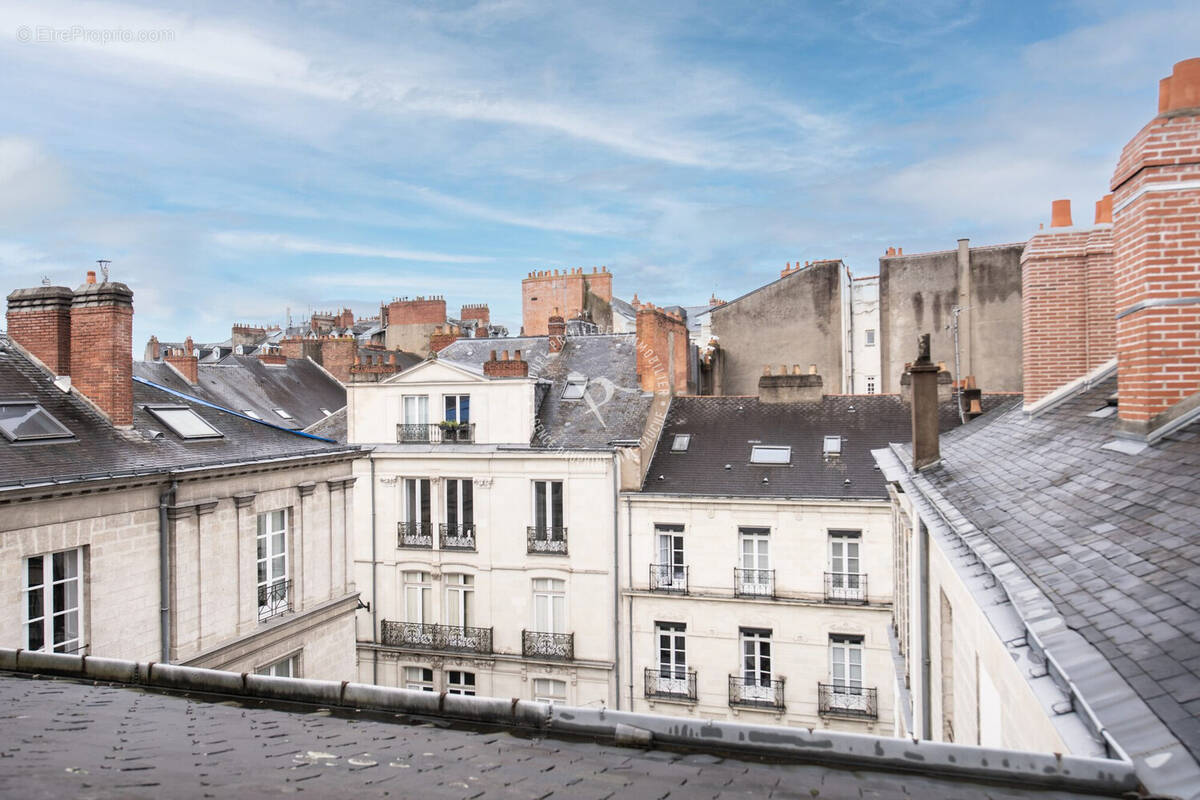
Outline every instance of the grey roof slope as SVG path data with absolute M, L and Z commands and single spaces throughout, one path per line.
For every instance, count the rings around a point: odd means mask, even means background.
M 330 439 L 344 444 L 348 437 L 348 431 L 347 408 L 344 406 L 328 416 L 304 429 L 308 433 Z
M 440 352 L 438 357 L 478 370 L 494 349 L 521 350 L 522 356 L 529 364 L 531 376 L 546 382 L 537 413 L 538 430 L 533 446 L 556 448 L 608 448 L 612 442 L 637 440 L 641 437 L 652 398 L 641 391 L 636 372 L 636 334 L 594 334 L 566 338 L 562 352 L 549 354 L 548 337 L 516 337 L 505 339 L 459 339 Z M 584 397 L 578 401 L 561 398 L 569 377 L 574 375 L 586 377 L 587 384 Z
M 870 451 L 897 440 L 908 441 L 911 430 L 911 409 L 898 395 L 827 395 L 818 402 L 764 404 L 756 397 L 674 397 L 641 491 L 650 493 L 716 496 L 793 497 L 887 500 L 886 481 L 876 466 Z M 751 449 L 755 444 L 792 447 L 790 465 L 750 464 Z M 952 400 L 939 406 L 940 427 L 943 432 L 961 424 Z M 842 436 L 841 456 L 824 457 L 825 436 Z M 988 395 L 982 400 L 985 411 L 1013 402 L 1012 395 Z M 686 452 L 671 452 L 674 434 L 691 434 L 690 446 Z M 980 424 L 976 419 L 967 428 Z
M 813 756 L 784 760 L 767 750 L 744 759 L 721 754 L 712 746 L 653 749 L 618 746 L 609 739 L 556 737 L 543 730 L 521 731 L 430 716 L 360 711 L 206 693 L 200 686 L 183 695 L 124 685 L 0 673 L 0 699 L 5 709 L 5 758 L 0 760 L 0 790 L 7 796 L 36 800 L 67 797 L 222 797 L 253 798 L 305 792 L 315 797 L 520 798 L 600 800 L 677 797 L 736 798 L 856 797 L 877 800 L 907 800 L 914 797 L 970 800 L 1096 800 L 1100 795 L 1074 784 L 1075 791 L 981 783 L 969 777 L 942 776 L 932 767 L 897 770 L 880 759 L 876 770 L 865 753 L 856 769 L 827 766 Z M 288 685 L 306 682 L 274 678 L 270 693 L 286 698 Z
M 198 367 L 199 383 L 193 386 L 183 379 L 164 362 L 134 362 L 134 374 L 152 382 L 238 412 L 250 409 L 259 414 L 264 420 L 285 428 L 301 430 L 323 419 L 326 415 L 321 408 L 333 411 L 346 405 L 345 387 L 308 359 L 288 359 L 286 366 L 267 365 L 255 357 L 234 355 L 214 364 L 201 363 Z M 282 408 L 293 416 L 292 420 L 281 418 L 274 408 Z
M 1016 407 L 980 426 L 949 433 L 941 441 L 942 464 L 921 473 L 960 513 L 1010 556 L 1055 605 L 1068 625 L 1098 650 L 1194 757 L 1200 758 L 1200 422 L 1192 423 L 1134 456 L 1101 447 L 1114 440 L 1115 416 L 1099 418 L 1088 415 L 1104 407 L 1117 386 L 1115 375 L 1031 419 Z
M 50 375 L 9 344 L 8 338 L 0 336 L 0 385 L 5 400 L 35 400 L 76 436 L 72 439 L 37 444 L 13 443 L 0 437 L 0 487 L 7 487 L 124 474 L 153 472 L 204 465 L 337 452 L 352 449 L 270 427 L 232 413 L 189 402 L 171 394 L 133 381 L 134 417 L 133 430 L 118 430 L 73 391 L 68 395 L 54 386 Z M 223 434 L 222 438 L 183 440 L 142 408 L 145 404 L 186 405 Z M 146 438 L 144 431 L 162 432 L 161 438 Z

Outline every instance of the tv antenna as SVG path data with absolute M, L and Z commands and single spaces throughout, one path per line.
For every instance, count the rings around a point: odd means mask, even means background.
M 109 279 L 109 270 L 108 265 L 111 264 L 111 260 L 104 259 L 100 259 L 96 261 L 100 267 L 103 279 L 102 283 L 107 283 Z

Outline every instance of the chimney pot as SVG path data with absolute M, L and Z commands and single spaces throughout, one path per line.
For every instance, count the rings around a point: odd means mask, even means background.
M 1051 227 L 1070 227 L 1073 225 L 1071 213 L 1071 201 L 1068 199 L 1060 199 L 1052 201 L 1052 210 Z
M 1112 223 L 1113 204 L 1113 194 L 1109 193 L 1096 202 L 1095 209 L 1095 224 L 1108 224 Z
M 771 376 L 772 372 L 771 373 L 771 368 L 768 364 L 764 366 L 763 375 L 766 376 Z
M 817 365 L 813 364 L 810 364 L 809 369 L 809 374 L 814 375 L 818 374 L 817 369 Z
M 1178 62 L 1174 65 L 1172 75 L 1160 81 L 1159 105 L 1158 110 L 1160 114 L 1181 109 L 1200 107 L 1200 58 L 1193 58 Z
M 96 284 L 96 273 L 93 269 L 86 272 L 86 284 Z

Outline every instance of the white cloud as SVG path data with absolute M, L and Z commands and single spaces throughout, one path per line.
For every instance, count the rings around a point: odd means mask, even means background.
M 71 189 L 66 170 L 35 141 L 19 137 L 0 137 L 0 226 L 13 228 L 31 218 L 51 212 L 66 204 L 71 198 Z
M 467 264 L 488 262 L 494 260 L 490 257 L 380 247 L 348 243 L 330 242 L 278 233 L 231 231 L 213 233 L 212 240 L 218 244 L 232 249 L 247 250 L 272 250 L 299 253 L 336 255 L 409 261 L 417 261 L 454 264 Z

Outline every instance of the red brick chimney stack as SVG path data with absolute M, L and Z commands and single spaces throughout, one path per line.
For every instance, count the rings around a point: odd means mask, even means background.
M 520 350 L 514 351 L 514 357 L 510 361 L 508 351 L 504 350 L 498 361 L 496 351 L 492 349 L 489 361 L 483 363 L 483 371 L 486 376 L 493 378 L 528 377 L 528 363 L 522 359 Z
M 59 286 L 40 286 L 32 288 L 14 290 L 7 298 L 7 331 L 11 338 L 45 365 L 55 375 L 69 375 L 70 365 L 70 317 L 73 294 L 71 288 Z
M 558 353 L 562 351 L 565 345 L 566 331 L 566 325 L 563 317 L 556 313 L 548 318 L 547 326 L 549 341 L 549 353 Z
M 193 339 L 189 336 L 185 341 L 180 351 L 168 351 L 162 359 L 176 369 L 190 384 L 194 385 L 198 383 L 198 358 L 195 354 Z
M 131 426 L 133 422 L 132 379 L 132 342 L 133 292 L 125 284 L 117 282 L 96 283 L 94 271 L 88 271 L 85 284 L 75 290 L 72 302 L 70 325 L 70 373 L 73 385 L 105 413 L 115 426 Z
M 681 317 L 654 306 L 649 302 L 639 305 L 636 316 L 636 360 L 637 372 L 642 390 L 647 392 L 675 394 L 687 391 L 688 372 L 687 355 L 687 329 Z

